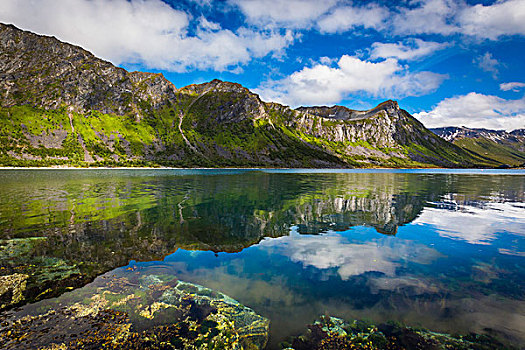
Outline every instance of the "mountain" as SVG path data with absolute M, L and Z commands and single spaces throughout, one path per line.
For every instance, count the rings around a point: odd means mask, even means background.
M 451 142 L 469 152 L 473 155 L 484 158 L 483 163 L 488 166 L 499 167 L 508 167 L 525 166 L 525 129 L 519 129 L 509 132 L 503 130 L 475 129 L 463 127 L 445 127 L 443 128 L 435 128 L 430 130 L 444 139 Z
M 295 110 L 279 104 L 263 102 L 258 96 L 239 84 L 216 80 L 206 83 L 177 88 L 160 74 L 128 72 L 96 57 L 86 50 L 50 37 L 23 31 L 11 25 L 0 24 L 0 165 L 28 166 L 57 165 L 92 166 L 186 166 L 293 167 L 473 167 L 483 163 L 484 157 L 465 150 L 435 135 L 393 101 L 387 101 L 368 111 L 355 111 L 342 106 L 324 107 L 301 107 Z

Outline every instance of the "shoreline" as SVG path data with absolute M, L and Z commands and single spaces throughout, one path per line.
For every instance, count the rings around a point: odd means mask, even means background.
M 360 168 L 281 168 L 259 167 L 220 167 L 216 168 L 202 167 L 183 168 L 181 167 L 79 167 L 63 166 L 41 167 L 0 167 L 0 171 L 5 170 L 162 170 L 185 170 L 189 171 L 194 170 L 246 170 L 269 171 L 299 171 L 316 173 L 329 172 L 371 172 L 386 171 L 384 172 L 409 171 L 426 172 L 430 173 L 434 172 L 459 173 L 467 173 L 471 172 L 480 173 L 486 172 L 487 173 L 501 172 L 520 173 L 525 170 L 525 168 L 508 168 L 504 169 L 492 168 L 440 168 L 436 167 L 430 168 L 388 168 L 382 167 Z

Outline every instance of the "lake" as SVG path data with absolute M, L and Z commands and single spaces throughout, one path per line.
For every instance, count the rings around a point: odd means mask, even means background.
M 201 170 L 139 169 L 135 170 L 68 169 L 64 170 L 0 170 L 0 276 L 24 276 L 23 289 L 4 296 L 0 285 L 0 303 L 7 314 L 28 314 L 87 297 L 103 281 L 133 274 L 170 276 L 223 293 L 270 320 L 269 349 L 278 349 L 280 342 L 304 331 L 307 325 L 323 314 L 349 319 L 366 319 L 375 322 L 396 321 L 441 332 L 466 332 L 487 333 L 518 346 L 525 345 L 525 171 L 465 170 L 242 170 L 229 169 Z

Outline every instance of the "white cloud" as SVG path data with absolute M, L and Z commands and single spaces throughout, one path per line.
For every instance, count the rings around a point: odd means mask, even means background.
M 497 61 L 499 60 L 494 59 L 491 53 L 487 52 L 484 55 L 478 56 L 474 58 L 473 63 L 474 63 L 480 68 L 484 71 L 487 72 L 492 73 L 493 78 L 496 79 L 498 74 L 499 74 L 499 71 L 498 66 L 501 64 Z
M 221 29 L 221 27 L 219 23 L 209 21 L 203 16 L 202 15 L 199 19 L 199 26 L 201 30 L 217 31 Z
M 494 40 L 503 35 L 525 35 L 525 5 L 523 0 L 510 0 L 508 1 L 498 1 L 492 5 L 486 6 L 480 4 L 463 9 L 459 15 L 458 20 L 464 34 L 471 35 L 478 37 L 492 39 Z
M 438 104 L 432 111 L 413 114 L 427 127 L 464 126 L 474 128 L 480 128 L 514 130 L 518 128 L 522 128 L 525 124 L 525 96 L 520 99 L 514 100 L 506 100 L 496 96 L 479 94 L 479 93 L 472 92 L 468 94 L 445 99 Z
M 372 28 L 378 30 L 384 28 L 389 14 L 388 10 L 375 4 L 368 4 L 367 6 L 359 7 L 345 6 L 337 8 L 330 13 L 321 18 L 317 23 L 320 31 L 326 33 L 331 33 L 344 32 L 356 27 Z
M 317 64 L 312 67 L 306 67 L 281 80 L 266 82 L 254 91 L 261 95 L 263 99 L 288 104 L 294 106 L 305 104 L 309 105 L 318 104 L 330 104 L 339 102 L 351 93 L 364 92 L 376 96 L 388 98 L 396 98 L 421 95 L 433 91 L 439 86 L 446 76 L 430 72 L 411 73 L 395 59 L 390 58 L 379 62 L 372 62 L 360 59 L 354 56 L 343 55 L 337 62 L 335 67 L 329 64 Z
M 525 35 L 525 7 L 522 0 L 497 1 L 491 5 L 485 6 L 481 4 L 469 6 L 463 1 L 451 0 L 418 0 L 410 3 L 418 5 L 414 7 L 406 7 L 398 8 L 396 13 L 392 13 L 391 26 L 396 34 L 436 34 L 449 35 L 459 33 L 479 38 L 495 40 L 504 35 Z
M 238 6 L 250 24 L 262 26 L 284 26 L 287 28 L 308 28 L 312 26 L 315 20 L 336 4 L 337 0 L 326 0 L 322 1 L 312 0 L 230 0 L 231 3 Z
M 412 4 L 416 4 L 420 6 L 399 8 L 397 13 L 393 14 L 392 25 L 395 33 L 400 34 L 440 34 L 447 35 L 456 33 L 459 29 L 454 22 L 454 18 L 460 7 L 460 2 L 453 0 L 424 0 L 420 1 L 413 1 Z
M 500 90 L 504 91 L 508 91 L 510 90 L 516 92 L 520 90 L 521 88 L 525 87 L 525 83 L 519 82 L 510 82 L 508 83 L 501 83 L 500 86 Z
M 155 68 L 173 71 L 185 71 L 191 69 L 214 69 L 220 71 L 248 62 L 254 57 L 262 57 L 271 53 L 278 54 L 294 40 L 289 31 L 284 34 L 273 31 L 253 31 L 242 27 L 235 32 L 221 28 L 217 23 L 210 22 L 202 17 L 194 19 L 186 13 L 176 10 L 160 0 L 50 0 L 31 1 L 2 0 L 0 11 L 0 21 L 8 23 L 13 23 L 19 27 L 40 33 L 54 35 L 62 40 L 79 45 L 91 51 L 96 55 L 109 60 L 116 64 L 129 63 L 142 64 L 149 68 Z M 190 35 L 188 29 L 194 20 L 197 27 L 195 34 Z
M 472 244 L 488 244 L 498 238 L 498 233 L 505 232 L 512 232 L 525 238 L 525 235 L 521 232 L 525 232 L 525 212 L 522 207 L 511 203 L 491 203 L 482 208 L 470 206 L 459 207 L 457 211 L 430 208 L 426 208 L 417 219 L 411 223 L 415 225 L 424 224 L 433 226 L 442 237 L 465 241 Z
M 400 60 L 416 60 L 420 58 L 431 54 L 448 46 L 446 43 L 430 42 L 424 41 L 420 39 L 408 39 L 404 42 L 392 43 L 383 43 L 377 42 L 372 44 L 372 49 L 369 57 L 373 59 L 382 58 L 396 58 Z
M 504 35 L 525 35 L 525 7 L 522 0 L 498 1 L 491 5 L 485 6 L 481 4 L 470 6 L 463 0 L 417 0 L 406 2 L 392 10 L 382 5 L 378 2 L 362 5 L 334 0 L 323 1 L 309 0 L 230 0 L 230 3 L 238 7 L 245 16 L 248 23 L 262 27 L 282 27 L 296 29 L 308 29 L 316 27 L 321 33 L 340 33 L 349 31 L 357 27 L 392 32 L 398 35 L 431 34 L 451 35 L 458 33 L 476 37 L 495 40 Z
M 291 261 L 323 270 L 328 269 L 335 269 L 342 280 L 347 280 L 352 276 L 356 276 L 368 272 L 380 272 L 387 276 L 395 276 L 397 267 L 408 261 L 420 264 L 428 264 L 441 256 L 437 250 L 406 240 L 390 237 L 364 242 L 352 242 L 340 234 L 332 233 L 320 235 L 301 235 L 292 231 L 291 235 L 273 239 L 268 239 L 261 242 L 262 246 L 273 248 L 276 253 L 289 257 Z

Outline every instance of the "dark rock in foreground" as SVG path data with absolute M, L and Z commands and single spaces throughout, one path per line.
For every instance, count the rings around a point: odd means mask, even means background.
M 159 275 L 145 275 L 131 271 L 123 276 L 107 276 L 103 279 L 99 279 L 88 288 L 79 289 L 55 301 L 33 305 L 18 311 L 3 314 L 0 329 L 0 348 L 5 349 L 31 348 L 36 349 L 227 349 L 259 349 L 265 347 L 268 337 L 269 321 L 224 294 L 197 285 L 179 281 L 171 277 Z

